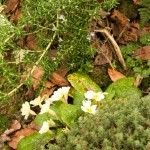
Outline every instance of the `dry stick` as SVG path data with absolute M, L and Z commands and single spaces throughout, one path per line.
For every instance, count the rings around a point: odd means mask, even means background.
M 108 38 L 113 46 L 116 53 L 120 62 L 122 65 L 124 70 L 127 70 L 127 66 L 126 65 L 123 57 L 119 47 L 114 39 L 109 33 L 106 29 L 101 29 L 97 30 L 93 30 L 96 32 L 104 33 Z
M 45 55 L 48 50 L 50 47 L 57 34 L 57 32 L 58 31 L 56 30 L 52 38 L 46 48 L 42 54 L 33 67 L 30 73 L 30 74 L 29 73 L 26 79 L 26 80 L 30 77 L 28 76 L 32 75 L 35 69 Z M 17 86 L 17 87 L 7 94 L 9 96 L 10 96 L 20 88 L 24 83 L 21 83 L 21 84 Z M 56 28 L 57 29 L 58 25 L 58 19 L 59 21 L 58 15 L 57 13 L 57 17 Z

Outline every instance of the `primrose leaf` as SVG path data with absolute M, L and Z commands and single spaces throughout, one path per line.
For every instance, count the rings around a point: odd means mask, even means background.
M 78 91 L 74 91 L 73 95 L 74 101 L 73 99 L 73 104 L 76 105 L 81 106 L 82 105 L 82 101 L 85 100 L 84 94 L 79 93 Z
M 51 119 L 58 122 L 58 119 L 53 115 L 48 112 L 47 112 L 43 114 L 38 114 L 35 118 L 35 123 L 40 126 L 41 126 L 44 124 L 42 123 Z M 50 109 L 53 110 L 57 115 L 60 105 L 63 103 L 59 101 L 58 102 L 54 102 L 56 103 L 52 106 L 50 106 Z
M 67 104 L 64 103 L 60 106 L 59 110 L 59 114 L 58 114 L 59 116 L 62 120 L 64 122 L 70 127 L 73 123 L 76 123 L 74 122 L 78 120 L 77 119 L 83 114 L 83 112 L 79 106 L 75 105 Z
M 134 81 L 135 79 L 131 77 L 127 78 L 124 78 L 120 79 L 115 82 L 114 82 L 111 84 L 109 86 L 106 91 L 108 93 L 105 97 L 106 100 L 123 98 L 129 98 L 133 96 L 134 95 L 142 96 L 142 94 L 140 90 L 136 87 L 133 86 Z
M 41 150 L 45 144 L 46 145 L 50 140 L 53 140 L 52 134 L 51 136 L 49 133 L 45 133 L 41 134 L 37 132 L 37 133 L 32 134 L 26 137 L 21 139 L 18 145 L 17 150 L 32 150 L 36 149 L 37 150 Z
M 68 80 L 75 89 L 82 94 L 83 94 L 87 91 L 89 90 L 93 90 L 95 92 L 100 92 L 102 91 L 100 87 L 94 82 L 91 80 L 89 76 L 83 73 L 71 73 L 73 74 L 69 74 L 67 78 L 68 78 Z

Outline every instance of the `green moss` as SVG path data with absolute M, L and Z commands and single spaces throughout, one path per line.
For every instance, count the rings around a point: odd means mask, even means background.
M 8 128 L 9 121 L 8 117 L 0 115 L 0 134 L 2 134 L 4 130 Z

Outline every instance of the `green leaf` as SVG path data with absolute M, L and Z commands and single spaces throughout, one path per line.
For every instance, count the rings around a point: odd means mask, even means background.
M 35 119 L 35 123 L 40 126 L 42 126 L 43 122 L 44 122 L 51 119 L 57 122 L 58 123 L 59 123 L 57 118 L 53 115 L 47 112 L 43 114 L 38 114 Z M 57 101 L 59 102 L 54 102 L 56 103 L 52 106 L 50 106 L 51 111 L 52 109 L 57 115 L 58 113 L 59 108 L 62 103 L 63 102 Z
M 73 99 L 73 104 L 80 106 L 82 105 L 82 101 L 86 99 L 85 98 L 84 95 L 78 92 L 79 91 L 74 91 L 73 95 L 74 101 Z
M 59 111 L 59 115 L 58 113 L 59 116 L 63 121 L 64 122 L 70 127 L 76 120 L 77 122 L 77 120 L 83 113 L 83 112 L 79 106 L 75 105 L 67 104 L 64 103 L 60 106 Z
M 77 72 L 79 73 L 75 73 L 69 74 L 67 78 L 68 78 L 68 80 L 74 88 L 75 90 L 72 94 L 74 98 L 74 104 L 79 105 L 81 105 L 83 100 L 85 99 L 84 94 L 85 92 L 89 90 L 93 90 L 95 92 L 100 92 L 102 91 L 100 87 L 94 82 L 91 80 L 89 76 L 85 74 L 80 72 L 81 73 Z
M 52 135 L 51 135 L 48 133 L 39 134 L 41 133 L 35 133 L 33 134 L 32 134 L 20 140 L 19 144 L 18 145 L 17 150 L 41 150 L 43 147 L 45 145 L 51 140 L 53 139 Z
M 137 88 L 133 86 L 134 81 L 135 79 L 130 77 L 128 78 L 124 78 L 120 79 L 115 82 L 114 82 L 107 88 L 106 92 L 108 93 L 105 97 L 106 100 L 114 99 L 123 98 L 129 98 L 133 96 L 134 95 L 142 96 L 142 95 L 141 91 Z
M 88 90 L 93 90 L 95 92 L 100 92 L 102 91 L 100 87 L 94 82 L 91 80 L 89 76 L 83 73 L 79 73 L 80 72 L 76 73 L 73 73 L 68 75 L 68 79 L 72 86 L 79 92 L 83 94 Z
M 47 112 L 43 114 L 38 114 L 35 119 L 35 123 L 40 126 L 41 126 L 44 124 L 42 123 L 51 119 L 54 119 L 52 120 L 56 119 L 54 116 Z

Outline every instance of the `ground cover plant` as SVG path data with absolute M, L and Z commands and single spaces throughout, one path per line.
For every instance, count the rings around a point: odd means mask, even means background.
M 58 149 L 149 149 L 149 115 L 150 67 L 150 54 L 149 13 L 150 13 L 148 0 L 141 0 L 137 1 L 133 0 L 79 0 L 75 1 L 71 0 L 63 0 L 59 1 L 49 0 L 38 0 L 29 1 L 5 0 L 1 1 L 0 10 L 0 88 L 0 148 L 9 149 L 27 150 Z M 95 129 L 95 122 L 97 122 L 97 126 Z M 84 129 L 88 126 L 87 130 Z

